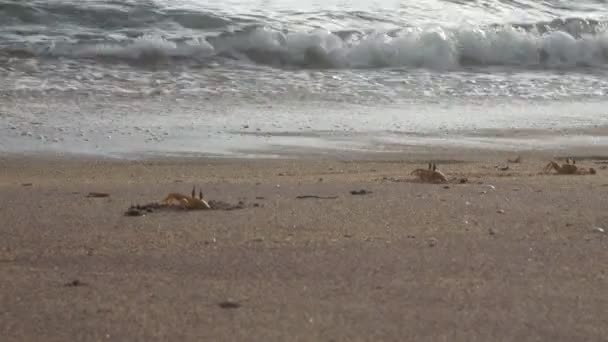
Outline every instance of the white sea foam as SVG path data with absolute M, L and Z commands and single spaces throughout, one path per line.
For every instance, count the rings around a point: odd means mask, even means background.
M 191 40 L 179 43 L 158 37 L 145 37 L 122 43 L 87 45 L 65 51 L 54 50 L 54 54 L 67 54 L 73 57 L 111 57 L 135 60 L 165 59 L 178 57 L 199 59 L 215 56 L 228 56 L 274 66 L 302 67 L 349 68 L 417 67 L 437 69 L 453 69 L 465 66 L 564 67 L 608 67 L 608 31 L 591 34 L 582 34 L 577 37 L 566 31 L 551 31 L 543 33 L 511 26 L 491 27 L 481 27 L 467 26 L 451 29 L 436 26 L 424 28 L 413 27 L 394 32 L 383 32 L 355 33 L 341 38 L 340 34 L 319 29 L 308 32 L 285 33 L 267 28 L 256 28 L 249 31 Z

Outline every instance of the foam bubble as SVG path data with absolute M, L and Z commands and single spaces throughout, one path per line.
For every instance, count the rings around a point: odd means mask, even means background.
M 146 36 L 141 38 L 136 39 L 129 43 L 117 44 L 104 44 L 88 45 L 80 48 L 71 54 L 80 57 L 111 57 L 135 60 L 148 60 L 152 61 L 165 59 L 171 57 L 197 57 L 210 55 L 214 50 L 212 46 L 204 40 L 192 40 L 178 44 L 163 38 Z

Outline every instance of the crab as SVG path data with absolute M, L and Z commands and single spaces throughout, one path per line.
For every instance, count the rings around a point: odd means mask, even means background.
M 212 209 L 208 202 L 203 199 L 203 195 L 201 190 L 199 190 L 199 195 L 197 199 L 196 194 L 196 190 L 194 186 L 192 190 L 191 196 L 186 195 L 179 193 L 169 193 L 163 201 L 162 204 L 169 205 L 175 203 L 184 209 L 191 210 L 201 210 Z
M 442 172 L 438 170 L 435 163 L 428 163 L 428 169 L 416 169 L 410 174 L 418 176 L 421 181 L 429 183 L 443 183 L 448 181 L 446 176 Z
M 592 174 L 590 175 L 596 174 L 596 170 L 593 168 L 585 169 L 587 168 L 580 168 L 575 165 L 576 161 L 572 158 L 567 158 L 565 164 L 560 165 L 554 161 L 550 161 L 545 167 L 543 171 L 546 173 L 548 173 L 554 170 L 561 175 L 587 175 Z

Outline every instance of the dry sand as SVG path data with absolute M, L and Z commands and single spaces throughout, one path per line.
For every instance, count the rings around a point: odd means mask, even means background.
M 122 161 L 8 156 L 0 159 L 0 331 L 3 341 L 183 341 L 606 341 L 608 337 L 608 236 L 592 227 L 608 228 L 608 171 L 604 159 L 579 160 L 578 164 L 599 169 L 595 176 L 559 176 L 538 174 L 551 156 L 527 154 L 521 164 L 508 164 L 510 169 L 502 172 L 495 165 L 506 165 L 507 155 L 464 152 L 448 160 L 437 160 L 439 166 L 450 178 L 469 178 L 466 184 L 433 185 L 413 182 L 409 173 L 426 162 L 425 156 L 359 160 L 192 160 Z M 247 203 L 247 209 L 230 211 L 154 212 L 138 218 L 122 215 L 131 204 L 158 201 L 171 191 L 189 192 L 193 184 L 202 186 L 208 199 Z M 108 192 L 109 198 L 87 198 L 89 192 Z M 335 199 L 295 198 L 300 195 L 339 196 Z M 350 190 L 371 190 L 367 195 L 350 195 Z

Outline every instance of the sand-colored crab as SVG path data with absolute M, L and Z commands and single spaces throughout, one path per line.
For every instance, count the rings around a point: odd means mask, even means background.
M 414 170 L 411 174 L 417 176 L 422 182 L 433 183 L 443 183 L 448 181 L 446 176 L 442 172 L 438 170 L 435 163 L 428 163 L 428 169 L 418 169 Z
M 199 198 L 196 197 L 196 190 L 194 186 L 192 190 L 191 196 L 184 195 L 180 193 L 169 193 L 163 201 L 163 204 L 169 205 L 173 203 L 177 203 L 177 205 L 185 209 L 190 210 L 200 210 L 211 209 L 211 208 L 207 201 L 204 201 L 202 191 L 199 190 Z
M 576 161 L 572 158 L 568 158 L 565 164 L 560 165 L 554 161 L 550 161 L 543 170 L 546 174 L 554 170 L 561 175 L 590 175 L 596 174 L 596 170 L 593 168 L 585 169 L 587 168 L 580 168 L 576 166 Z

